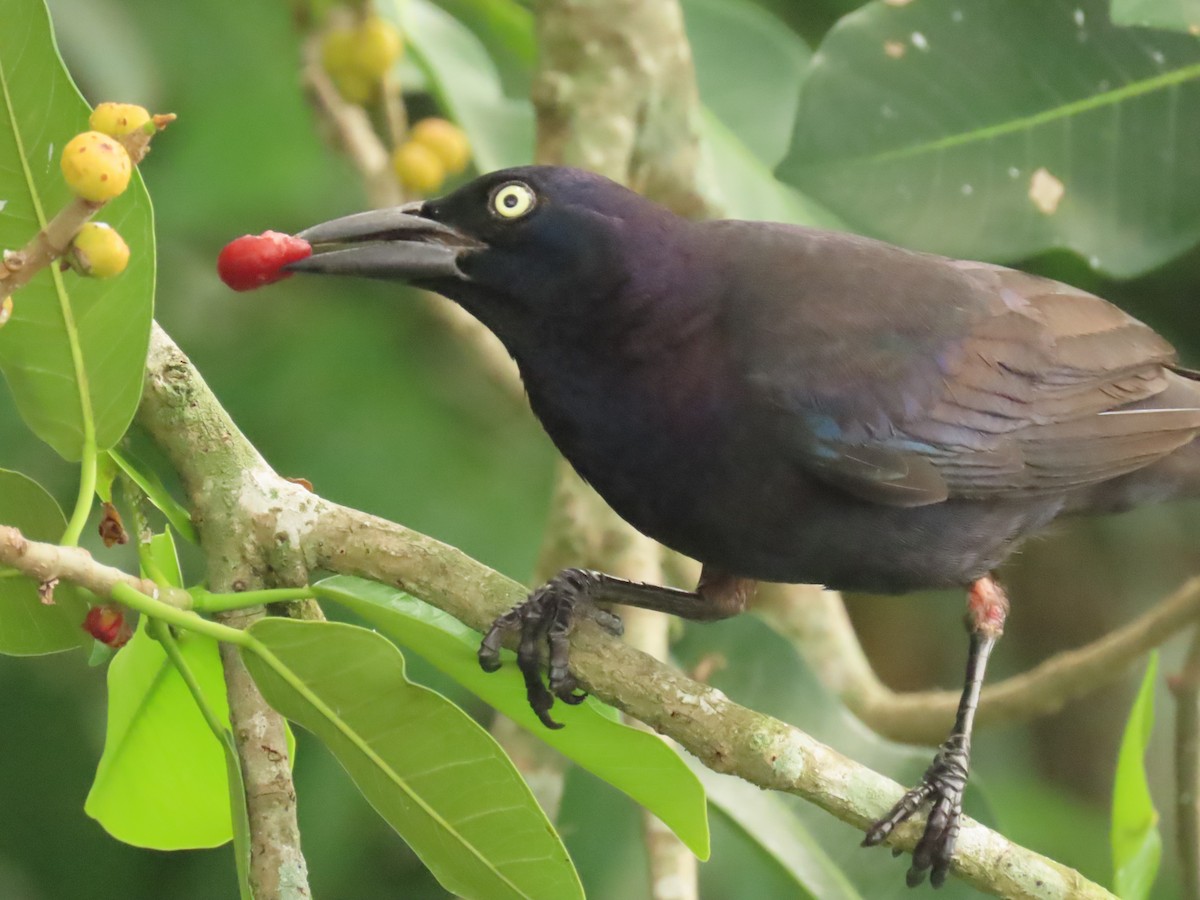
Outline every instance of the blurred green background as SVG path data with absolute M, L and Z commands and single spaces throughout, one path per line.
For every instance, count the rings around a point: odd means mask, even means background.
M 144 0 L 50 0 L 61 50 L 89 100 L 122 99 L 180 115 L 141 168 L 155 205 L 159 243 L 157 318 L 194 361 L 234 418 L 278 472 L 308 478 L 322 495 L 433 534 L 517 579 L 528 580 L 538 549 L 551 486 L 554 451 L 526 409 L 493 386 L 422 304 L 401 290 L 372 284 L 289 281 L 249 296 L 230 293 L 217 279 L 213 264 L 220 246 L 236 235 L 274 229 L 288 232 L 364 206 L 357 175 L 319 139 L 297 83 L 298 38 L 284 1 L 206 0 L 185 5 Z M 103 672 L 78 655 L 0 662 L 0 898 L 207 898 L 233 896 L 232 861 L 226 850 L 168 854 L 140 851 L 111 841 L 81 810 L 103 740 Z M 1183 503 L 1098 521 L 1064 523 L 1028 546 L 1003 572 L 1015 606 L 991 674 L 994 681 L 1121 625 L 1200 569 L 1200 505 Z M 1120 731 L 1137 683 L 1135 672 L 1125 681 L 1029 726 L 985 730 L 977 736 L 975 770 L 997 823 L 1012 838 L 1108 883 L 1108 805 Z M 324 750 L 301 734 L 297 778 L 300 818 L 315 896 L 325 898 L 444 897 L 395 835 L 380 822 Z M 888 684 L 901 689 L 958 685 L 965 652 L 959 595 L 948 593 L 896 598 L 851 598 L 852 614 L 871 658 Z M 713 681 L 734 698 L 785 717 L 833 742 L 856 729 L 844 721 L 816 724 L 811 709 L 827 704 L 788 651 L 753 620 L 688 629 L 677 651 L 685 664 L 719 649 L 731 662 Z M 645 896 L 637 814 L 624 798 L 582 774 L 572 772 L 560 822 L 593 898 Z M 1027 261 L 1029 267 L 1097 290 L 1168 335 L 1191 365 L 1200 365 L 1200 336 L 1192 306 L 1200 284 L 1200 254 L 1192 253 L 1144 277 L 1120 283 L 1104 281 L 1067 253 Z M 714 861 L 701 867 L 705 897 L 788 896 L 790 888 L 770 859 L 717 816 Z M 0 464 L 34 475 L 70 507 L 74 472 L 28 434 L 0 390 Z M 1172 810 L 1169 700 L 1161 689 L 1158 729 L 1149 765 L 1169 847 Z M 763 4 L 811 40 L 854 2 L 805 3 L 772 0 Z M 857 849 L 854 832 L 819 815 L 807 817 L 854 866 L 869 857 L 902 893 L 902 864 Z M 1170 898 L 1176 890 L 1168 849 L 1167 871 L 1153 896 Z M 1164 654 L 1163 672 L 1177 669 L 1182 650 L 1175 641 Z M 924 766 L 915 763 L 889 773 L 903 781 Z M 442 684 L 415 660 L 414 674 Z

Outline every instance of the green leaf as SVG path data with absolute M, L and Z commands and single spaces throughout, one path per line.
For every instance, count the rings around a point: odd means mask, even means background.
M 822 900 L 861 900 L 861 895 L 838 866 L 833 862 L 808 829 L 792 812 L 778 794 L 767 792 L 739 778 L 716 773 L 694 761 L 692 768 L 704 786 L 710 801 L 771 856 L 791 877 L 799 888 Z
M 177 533 L 193 544 L 198 544 L 199 540 L 187 509 L 172 496 L 157 473 L 129 450 L 125 449 L 110 448 L 106 454 L 145 495 L 150 502 L 165 516 Z
M 1183 31 L 1195 36 L 1200 32 L 1200 0 L 1111 0 L 1111 17 L 1114 24 L 1126 26 L 1142 26 Z
M 960 257 L 1013 260 L 1056 248 L 1074 249 L 1098 269 L 1127 277 L 1176 257 L 1200 240 L 1200 42 L 1184 34 L 1112 27 L 1103 1 L 1012 3 L 1005 0 L 930 0 L 898 6 L 877 0 L 842 19 L 821 44 L 803 84 L 794 146 L 777 173 L 863 231 L 909 246 Z
M 13 317 L 0 331 L 0 371 L 8 381 L 20 413 L 35 433 L 68 460 L 80 460 L 90 431 L 101 449 L 114 445 L 126 429 L 138 405 L 152 314 L 154 282 L 154 238 L 150 201 L 137 172 L 125 193 L 104 208 L 98 217 L 117 229 L 130 247 L 131 261 L 123 275 L 109 280 L 82 278 L 50 266 L 14 295 Z M 0 248 L 16 249 L 24 246 L 72 197 L 59 171 L 59 151 L 71 137 L 87 128 L 88 107 L 69 78 L 55 48 L 46 8 L 41 0 L 17 0 L 6 5 L 0 47 Z
M 536 62 L 537 48 L 534 36 L 532 13 L 513 0 L 434 0 L 439 7 L 471 30 L 484 46 L 499 71 L 506 94 L 513 97 L 528 96 L 533 68 Z
M 545 729 L 528 705 L 523 679 L 515 665 L 513 655 L 505 650 L 505 665 L 495 673 L 485 673 L 479 667 L 476 653 L 481 636 L 448 614 L 387 585 L 349 576 L 332 576 L 312 586 L 315 595 L 348 608 L 402 646 L 417 653 L 454 680 L 573 761 L 631 797 L 665 823 L 701 860 L 709 857 L 709 838 L 705 796 L 699 781 L 676 752 L 654 735 L 629 727 L 609 717 L 612 710 L 591 698 L 579 706 L 556 705 L 555 715 L 566 727 L 556 730 Z
M 406 679 L 403 657 L 391 643 L 373 632 L 347 624 L 267 618 L 254 623 L 248 631 L 276 660 L 243 651 L 243 658 L 264 696 L 277 711 L 316 734 L 332 751 L 379 814 L 396 829 L 448 891 L 472 898 L 582 898 L 582 887 L 560 840 L 511 762 L 489 734 L 445 698 Z
M 251 836 L 245 785 L 234 736 L 229 729 L 223 729 L 219 736 L 226 767 L 228 801 L 231 814 L 232 837 L 240 900 L 255 900 L 250 882 L 251 848 Z
M 517 100 L 505 96 L 497 69 L 481 42 L 468 28 L 428 0 L 393 0 L 392 9 L 405 34 L 414 59 L 425 73 L 437 102 L 468 134 L 476 167 L 483 172 L 530 162 L 533 156 L 534 128 L 532 104 L 526 99 Z
M 725 217 L 765 220 L 832 229 L 847 229 L 845 223 L 826 208 L 776 179 L 769 169 L 709 110 L 705 109 L 701 120 L 703 163 L 708 173 L 707 180 L 712 189 L 713 197 Z
M 89 646 L 91 639 L 81 627 L 89 605 L 72 585 L 61 583 L 54 590 L 54 604 L 46 605 L 39 600 L 37 584 L 11 571 L 0 569 L 0 653 L 11 655 L 38 655 Z M 19 473 L 0 468 L 0 524 L 17 527 L 29 539 L 56 543 L 65 526 L 65 519 L 53 497 L 34 481 Z
M 114 837 L 132 845 L 161 850 L 215 847 L 229 840 L 232 834 L 226 756 L 191 696 L 188 687 L 159 643 L 147 635 L 144 618 L 130 642 L 117 653 L 108 668 L 108 721 L 104 749 L 84 810 Z M 200 686 L 209 706 L 227 727 L 229 713 L 216 641 L 187 631 L 176 638 L 181 653 Z
M 175 587 L 183 587 L 183 579 L 176 546 L 170 532 L 170 531 L 152 535 L 149 541 L 141 545 L 140 552 L 142 559 L 142 576 L 152 578 L 156 575 L 165 579 L 166 584 Z M 146 571 L 151 565 L 154 571 Z
M 1114 786 L 1111 837 L 1114 871 L 1114 892 L 1124 900 L 1141 900 L 1149 896 L 1157 875 L 1162 853 L 1162 842 L 1158 827 L 1159 818 L 1151 796 L 1145 764 L 1145 757 L 1154 725 L 1154 697 L 1158 658 L 1157 652 L 1151 654 L 1147 669 L 1124 731 L 1119 752 Z
M 769 170 L 774 168 L 784 156 L 791 141 L 802 77 L 812 53 L 799 37 L 774 16 L 747 0 L 687 0 L 682 4 L 688 38 L 692 49 L 701 100 Z

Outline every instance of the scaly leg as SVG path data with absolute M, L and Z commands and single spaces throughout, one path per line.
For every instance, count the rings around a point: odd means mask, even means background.
M 755 582 L 704 569 L 695 592 L 631 581 L 584 569 L 566 569 L 531 594 L 527 600 L 496 619 L 480 645 L 478 656 L 481 667 L 490 672 L 499 668 L 501 643 L 508 632 L 520 632 L 517 654 L 518 666 L 524 676 L 529 703 L 545 726 L 552 728 L 562 727 L 548 716 L 556 697 L 572 706 L 586 698 L 569 671 L 569 633 L 578 614 L 589 614 L 613 634 L 621 634 L 621 621 L 615 614 L 594 605 L 598 602 L 624 604 L 698 620 L 713 620 L 733 616 L 744 609 Z M 550 650 L 547 682 L 542 681 L 540 648 L 544 641 Z
M 949 869 L 960 824 L 962 800 L 968 777 L 973 722 L 989 656 L 1002 632 L 1009 605 L 1005 593 L 992 577 L 987 576 L 971 584 L 968 595 L 967 625 L 970 633 L 970 644 L 964 688 L 959 702 L 955 724 L 948 738 L 941 746 L 919 785 L 908 791 L 886 816 L 871 827 L 863 841 L 864 847 L 882 843 L 897 825 L 913 816 L 928 799 L 932 801 L 924 832 L 913 852 L 913 861 L 906 878 L 909 887 L 919 885 L 929 870 L 931 885 L 940 887 Z

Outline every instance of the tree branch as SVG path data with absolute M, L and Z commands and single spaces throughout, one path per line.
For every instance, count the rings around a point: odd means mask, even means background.
M 122 583 L 180 609 L 191 609 L 192 597 L 183 589 L 160 586 L 149 580 L 130 575 L 122 570 L 96 562 L 90 553 L 82 548 L 46 544 L 28 540 L 16 528 L 0 525 L 0 567 L 9 567 L 31 578 L 40 584 L 61 580 L 83 585 L 99 596 L 109 597 L 114 584 Z
M 892 740 L 917 744 L 935 744 L 943 739 L 953 720 L 960 695 L 955 691 L 897 693 L 881 684 L 862 651 L 838 594 L 809 585 L 762 585 L 753 608 L 793 644 L 827 688 L 833 692 L 869 727 Z M 1056 712 L 1070 701 L 1124 677 L 1145 654 L 1200 618 L 1200 579 L 1193 579 L 1130 623 L 1081 648 L 1059 653 L 1028 671 L 983 689 L 977 721 L 982 726 L 1023 720 Z
M 325 501 L 274 474 L 232 424 L 199 376 L 165 334 L 155 328 L 140 422 L 167 451 L 193 496 L 219 507 L 206 482 L 247 467 L 228 503 L 245 502 L 259 532 L 288 544 L 301 555 L 306 566 L 368 577 L 401 587 L 480 630 L 524 596 L 527 589 L 449 546 L 396 524 Z M 573 669 L 593 693 L 680 743 L 714 770 L 736 774 L 762 787 L 796 793 L 861 829 L 884 813 L 903 791 L 895 782 L 849 760 L 790 725 L 735 704 L 717 690 L 693 680 L 608 636 L 591 622 L 583 622 L 572 638 Z M 1025 849 L 967 818 L 963 825 L 952 871 L 976 888 L 999 896 L 1105 898 L 1112 896 L 1069 868 Z M 893 845 L 911 850 L 924 823 L 917 819 L 897 829 Z
M 286 495 L 291 501 L 286 508 L 294 514 L 304 506 L 305 489 L 276 475 L 234 424 L 185 356 L 155 323 L 152 331 L 145 388 L 137 419 L 150 432 L 182 478 L 205 553 L 209 588 L 217 592 L 234 592 L 274 586 L 287 549 L 289 522 L 275 498 Z M 296 799 L 282 718 L 262 698 L 235 649 L 223 646 L 221 652 L 232 727 L 244 779 L 251 832 L 250 882 L 257 900 L 291 900 L 310 897 L 296 814 Z M 216 619 L 233 627 L 246 628 L 265 613 L 261 607 L 217 614 Z

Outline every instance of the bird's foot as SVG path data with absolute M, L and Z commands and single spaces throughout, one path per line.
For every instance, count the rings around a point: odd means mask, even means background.
M 569 669 L 569 634 L 579 614 L 589 615 L 614 635 L 622 634 L 623 626 L 618 616 L 594 605 L 589 595 L 599 584 L 599 574 L 582 569 L 566 569 L 529 595 L 528 599 L 496 619 L 478 649 L 480 666 L 490 673 L 501 666 L 500 651 L 503 639 L 510 632 L 518 632 L 520 637 L 517 652 L 517 664 L 524 677 L 529 704 L 545 726 L 554 729 L 563 727 L 548 715 L 556 698 L 574 706 L 586 698 Z M 541 645 L 545 641 L 549 654 L 548 674 L 544 682 L 541 669 Z
M 888 814 L 869 829 L 863 841 L 863 846 L 874 846 L 885 841 L 896 825 L 912 817 L 928 800 L 932 801 L 924 832 L 913 851 L 912 864 L 906 876 L 907 885 L 914 887 L 922 882 L 928 870 L 933 887 L 941 887 L 949 868 L 960 825 L 962 801 L 969 765 L 969 742 L 963 735 L 953 734 L 940 748 L 932 764 L 926 771 L 920 784 L 907 792 Z

